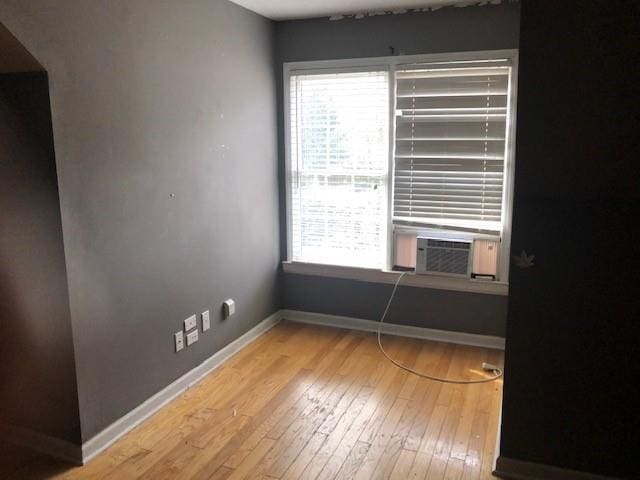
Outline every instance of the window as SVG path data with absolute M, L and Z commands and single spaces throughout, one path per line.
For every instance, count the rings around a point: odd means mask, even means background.
M 464 63 L 459 66 L 448 65 L 418 66 L 396 71 L 396 111 L 394 204 L 393 220 L 395 224 L 435 225 L 441 227 L 473 229 L 499 233 L 501 227 L 509 66 L 485 66 L 467 67 Z
M 289 259 L 294 262 L 372 268 L 413 270 L 416 265 L 416 239 L 420 236 L 435 236 L 445 239 L 464 239 L 473 243 L 470 270 L 473 277 L 506 281 L 508 249 L 501 246 L 509 244 L 513 161 L 513 124 L 516 51 L 503 51 L 443 55 L 399 57 L 285 65 L 288 231 Z
M 388 160 L 388 129 L 389 117 L 387 72 L 365 72 L 309 75 L 292 75 L 290 79 L 291 211 L 292 219 L 293 259 L 297 261 L 366 267 L 383 268 L 386 260 Z

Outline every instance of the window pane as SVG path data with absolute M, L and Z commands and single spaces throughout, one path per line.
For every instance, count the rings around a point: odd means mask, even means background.
M 477 229 L 501 232 L 507 119 L 511 99 L 508 86 L 511 73 L 511 66 L 471 66 L 442 64 L 437 66 L 410 66 L 396 73 L 396 117 L 394 197 L 394 224 L 435 225 L 457 229 Z
M 386 255 L 388 152 L 388 78 L 386 72 L 353 73 L 291 76 L 290 130 L 292 245 L 293 260 L 298 261 L 379 268 L 383 266 Z

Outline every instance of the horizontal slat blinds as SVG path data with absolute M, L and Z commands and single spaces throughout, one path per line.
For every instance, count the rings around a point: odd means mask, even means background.
M 289 112 L 291 192 L 292 258 L 297 261 L 380 268 L 384 265 L 386 250 L 389 114 L 389 89 L 387 72 L 361 72 L 351 73 L 291 75 L 290 80 L 290 107 Z
M 509 83 L 510 67 L 503 64 L 472 66 L 462 64 L 439 64 L 435 66 L 409 66 L 396 72 L 395 161 L 393 203 L 394 224 L 420 224 L 500 231 L 504 178 L 506 125 L 509 102 Z

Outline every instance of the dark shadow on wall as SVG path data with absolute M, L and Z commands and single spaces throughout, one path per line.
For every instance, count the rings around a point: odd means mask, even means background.
M 0 424 L 41 434 L 75 444 L 80 444 L 80 426 L 74 356 L 55 158 L 53 144 L 47 73 L 43 71 L 5 73 L 12 68 L 35 68 L 38 64 L 26 56 L 18 63 L 13 56 L 10 63 L 4 55 L 0 56 L 0 140 L 0 340 Z M 11 40 L 3 26 L 0 32 L 2 51 L 25 52 L 22 47 L 6 48 L 6 41 Z

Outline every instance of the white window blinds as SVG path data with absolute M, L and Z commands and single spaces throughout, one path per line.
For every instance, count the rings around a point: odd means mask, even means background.
M 447 64 L 415 65 L 396 71 L 396 102 L 395 161 L 393 203 L 393 219 L 396 224 L 441 226 L 445 227 L 486 230 L 499 232 L 501 228 L 505 163 L 506 127 L 509 102 L 509 78 L 511 69 L 505 60 L 483 64 L 464 62 Z
M 389 115 L 388 72 L 359 72 L 349 73 L 291 75 L 290 80 L 289 125 L 292 259 L 305 262 L 380 268 L 384 265 L 386 254 Z

